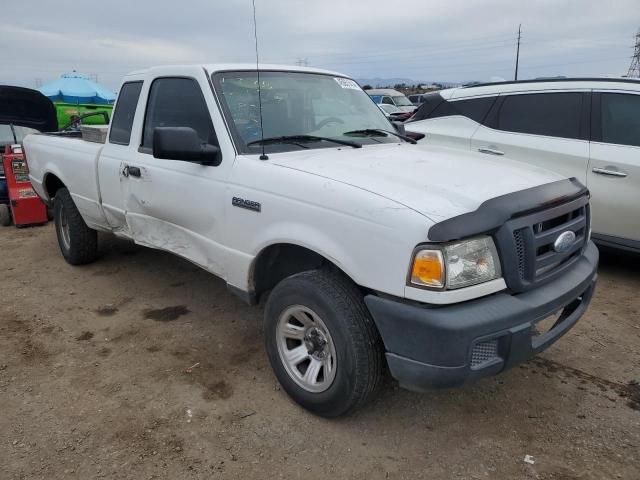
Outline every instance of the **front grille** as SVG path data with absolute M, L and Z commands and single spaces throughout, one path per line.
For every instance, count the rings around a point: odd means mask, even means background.
M 577 259 L 581 254 L 585 246 L 589 227 L 589 213 L 588 196 L 584 195 L 572 201 L 537 212 L 531 213 L 509 220 L 495 235 L 497 246 L 504 265 L 503 269 L 506 283 L 513 292 L 523 291 L 552 279 Z M 575 239 L 564 251 L 553 246 L 559 236 L 568 231 L 573 232 Z M 508 266 L 514 264 L 514 269 Z
M 525 276 L 525 249 L 523 235 L 523 230 L 518 230 L 514 232 L 514 237 L 516 253 L 518 260 L 518 275 L 521 280 L 524 280 Z
M 498 339 L 494 339 L 488 341 L 480 342 L 474 345 L 472 349 L 471 356 L 471 367 L 477 367 L 496 358 L 498 355 Z

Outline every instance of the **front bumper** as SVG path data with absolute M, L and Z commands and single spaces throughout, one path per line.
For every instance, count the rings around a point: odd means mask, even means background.
M 584 313 L 592 297 L 597 277 L 598 250 L 590 241 L 583 255 L 560 277 L 538 288 L 515 295 L 503 292 L 467 302 L 441 307 L 431 307 L 414 303 L 405 303 L 380 296 L 368 295 L 365 300 L 381 335 L 387 351 L 386 356 L 391 373 L 405 389 L 421 391 L 425 389 L 457 386 L 469 380 L 495 374 L 524 361 L 548 347 L 569 330 Z M 537 335 L 534 329 L 538 322 L 559 312 L 562 312 L 554 326 L 545 333 Z

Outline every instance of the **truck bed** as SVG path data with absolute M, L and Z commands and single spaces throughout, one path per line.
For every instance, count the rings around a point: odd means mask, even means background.
M 23 143 L 29 169 L 31 182 L 38 195 L 46 201 L 51 200 L 47 187 L 58 178 L 70 191 L 75 203 L 90 227 L 104 230 L 108 225 L 100 204 L 100 192 L 98 184 L 98 160 L 104 144 L 86 141 L 76 132 L 66 132 L 49 134 L 33 134 L 26 136 Z

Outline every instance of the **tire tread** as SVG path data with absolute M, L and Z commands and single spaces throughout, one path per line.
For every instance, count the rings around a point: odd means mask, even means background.
M 315 412 L 327 417 L 335 417 L 352 413 L 360 408 L 370 401 L 381 387 L 384 377 L 384 365 L 383 344 L 374 322 L 363 300 L 362 294 L 356 285 L 341 272 L 330 268 L 323 268 L 299 273 L 287 278 L 281 282 L 301 282 L 307 285 L 311 285 L 326 298 L 330 298 L 335 305 L 338 312 L 342 312 L 342 319 L 349 332 L 349 339 L 356 354 L 356 361 L 354 377 L 354 385 L 350 392 L 350 397 L 342 403 L 342 408 L 330 411 Z M 278 294 L 278 284 L 270 295 Z
M 54 202 L 56 226 L 56 230 L 62 253 L 66 261 L 72 265 L 81 265 L 93 262 L 97 257 L 97 232 L 86 225 L 69 192 L 66 188 L 61 188 L 56 193 Z M 63 246 L 58 218 L 59 212 L 56 211 L 63 206 L 69 225 L 71 247 L 69 251 L 65 251 Z

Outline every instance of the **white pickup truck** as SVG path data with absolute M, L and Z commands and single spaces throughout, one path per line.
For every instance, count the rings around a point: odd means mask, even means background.
M 576 323 L 590 303 L 596 279 L 598 251 L 590 240 L 589 192 L 577 181 L 531 166 L 501 162 L 483 155 L 418 144 L 398 131 L 353 80 L 332 71 L 263 65 L 258 74 L 255 65 L 197 65 L 154 68 L 129 74 L 121 87 L 105 143 L 37 133 L 26 137 L 24 144 L 34 190 L 47 202 L 53 202 L 58 240 L 64 258 L 73 265 L 91 262 L 97 256 L 97 231 L 109 232 L 146 246 L 173 252 L 227 281 L 230 290 L 252 305 L 266 298 L 264 333 L 267 353 L 278 380 L 294 401 L 321 416 L 339 416 L 364 404 L 379 387 L 386 367 L 403 387 L 416 390 L 459 385 L 465 381 L 497 373 L 545 349 Z

